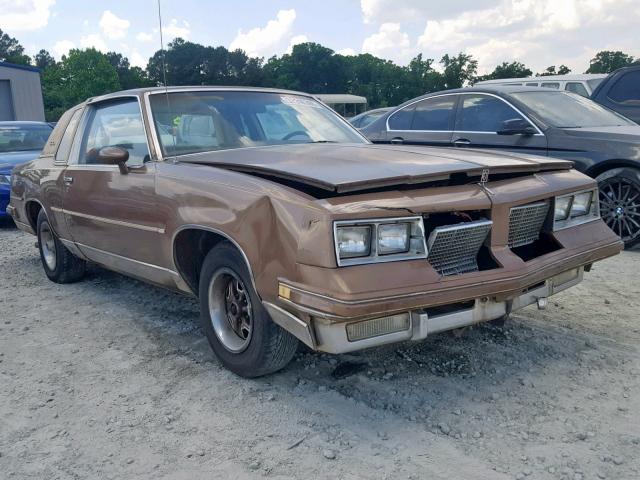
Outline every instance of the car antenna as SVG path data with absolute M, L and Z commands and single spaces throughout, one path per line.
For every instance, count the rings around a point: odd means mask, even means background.
M 171 109 L 168 91 L 167 79 L 166 54 L 164 47 L 163 36 L 162 20 L 161 7 L 161 0 L 157 0 L 157 4 L 159 29 L 161 53 L 161 60 L 163 77 L 163 81 L 167 106 L 167 110 L 171 119 Z M 175 151 L 176 151 L 175 135 L 172 134 L 174 156 L 173 161 L 176 161 Z M 159 131 L 158 134 L 159 137 Z

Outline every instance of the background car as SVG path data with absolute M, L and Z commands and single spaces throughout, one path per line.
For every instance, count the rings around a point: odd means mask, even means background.
M 361 130 L 372 142 L 469 148 L 505 149 L 517 152 L 551 156 L 574 161 L 577 169 L 597 179 L 599 183 L 602 215 L 607 223 L 630 247 L 640 242 L 640 127 L 630 120 L 583 97 L 566 92 L 532 87 L 487 86 L 453 90 L 429 94 L 406 102 Z
M 518 86 L 539 87 L 552 88 L 558 90 L 565 90 L 586 97 L 590 97 L 597 87 L 607 76 L 606 74 L 569 74 L 565 75 L 553 75 L 532 77 L 499 79 L 481 81 L 474 84 L 477 86 L 495 86 L 499 85 L 508 86 Z
M 380 117 L 384 114 L 392 110 L 395 107 L 387 107 L 383 108 L 373 109 L 362 113 L 347 120 L 357 128 L 362 128 L 368 125 Z
M 10 194 L 11 172 L 16 165 L 36 158 L 44 146 L 52 130 L 51 126 L 44 122 L 22 122 L 0 122 L 0 219 L 10 218 L 6 211 L 9 201 Z
M 640 63 L 638 65 L 622 68 L 613 72 L 604 80 L 599 85 L 593 93 L 591 97 L 594 101 L 611 109 L 631 119 L 637 123 L 640 123 Z

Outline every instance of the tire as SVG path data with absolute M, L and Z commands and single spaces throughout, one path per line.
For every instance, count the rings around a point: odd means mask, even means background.
M 84 277 L 86 269 L 86 262 L 72 254 L 62 243 L 55 234 L 49 223 L 48 219 L 44 210 L 40 210 L 37 219 L 36 230 L 38 241 L 38 247 L 44 271 L 48 278 L 54 282 L 63 284 L 76 282 L 80 280 Z
M 226 368 L 240 376 L 250 378 L 266 375 L 284 368 L 290 361 L 296 352 L 299 340 L 273 322 L 261 302 L 252 284 L 250 275 L 243 257 L 233 245 L 225 241 L 215 246 L 205 257 L 200 274 L 199 292 L 201 325 L 215 354 Z
M 598 182 L 600 199 L 600 210 L 602 218 L 613 231 L 620 236 L 625 244 L 625 248 L 630 248 L 640 243 L 640 170 L 629 167 L 611 169 L 595 178 Z

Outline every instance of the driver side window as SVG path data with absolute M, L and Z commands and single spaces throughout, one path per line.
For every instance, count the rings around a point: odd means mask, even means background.
M 100 164 L 98 157 L 99 150 L 104 147 L 119 147 L 129 151 L 129 159 L 126 165 L 141 165 L 150 159 L 146 136 L 137 100 L 128 100 L 112 102 L 95 106 L 90 113 L 80 149 L 79 164 Z
M 502 129 L 504 122 L 508 120 L 518 119 L 525 120 L 522 116 L 510 106 L 503 101 L 497 98 L 485 95 L 462 95 L 462 107 L 458 114 L 456 122 L 456 131 L 481 132 L 485 132 L 494 133 Z

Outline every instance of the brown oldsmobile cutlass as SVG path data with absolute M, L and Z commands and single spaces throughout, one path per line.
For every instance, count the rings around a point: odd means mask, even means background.
M 63 114 L 40 157 L 14 170 L 9 211 L 21 229 L 37 235 L 45 275 L 57 283 L 81 280 L 89 261 L 152 283 L 199 297 L 202 324 L 212 348 L 225 366 L 243 376 L 258 376 L 281 369 L 292 358 L 300 341 L 316 350 L 338 353 L 404 340 L 419 340 L 437 332 L 504 317 L 512 311 L 533 303 L 544 306 L 548 297 L 578 283 L 593 262 L 619 253 L 622 243 L 600 219 L 595 181 L 571 169 L 569 162 L 539 157 L 489 153 L 484 151 L 373 146 L 350 125 L 310 95 L 267 89 L 195 87 L 126 91 L 93 98 Z

